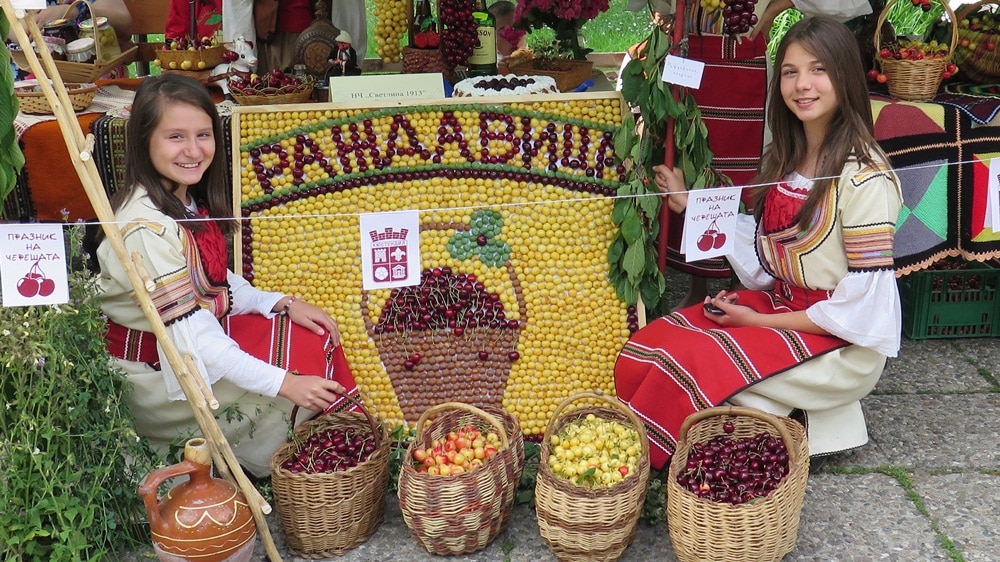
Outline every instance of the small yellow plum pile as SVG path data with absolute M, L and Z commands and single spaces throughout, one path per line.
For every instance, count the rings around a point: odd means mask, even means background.
M 582 419 L 567 424 L 555 435 L 549 437 L 551 450 L 548 462 L 550 468 L 555 475 L 587 487 L 604 487 L 613 485 L 635 474 L 642 450 L 639 433 L 634 429 L 617 421 L 600 418 L 590 412 Z

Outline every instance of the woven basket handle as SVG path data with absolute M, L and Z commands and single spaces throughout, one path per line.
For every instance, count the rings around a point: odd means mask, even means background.
M 678 443 L 686 441 L 688 432 L 691 426 L 707 418 L 726 415 L 742 415 L 755 418 L 765 422 L 775 428 L 782 438 L 789 456 L 791 465 L 798 461 L 798 450 L 788 429 L 774 415 L 752 408 L 737 406 L 723 406 L 701 410 L 690 415 L 684 420 L 680 429 Z
M 368 422 L 370 428 L 375 438 L 375 445 L 376 449 L 380 448 L 382 444 L 382 435 L 378 428 L 378 424 L 363 403 L 346 393 L 334 391 L 338 395 L 343 397 L 359 409 L 360 412 L 364 414 Z M 290 416 L 290 428 L 294 429 L 299 409 L 299 405 L 295 405 L 292 410 Z M 316 419 L 330 412 L 320 412 L 311 419 Z
M 881 50 L 881 29 L 886 19 L 890 9 L 898 0 L 890 0 L 885 6 L 879 16 L 877 24 L 874 33 L 874 42 L 876 54 Z M 949 61 L 957 43 L 957 22 L 956 15 L 946 1 L 938 0 L 948 14 L 952 29 L 951 32 L 951 39 L 948 54 Z
M 453 409 L 461 410 L 478 416 L 484 419 L 498 430 L 501 440 L 502 449 L 509 448 L 509 439 L 506 429 L 495 416 L 472 405 L 460 402 L 445 402 L 426 409 L 421 415 L 416 424 L 415 431 L 418 437 L 422 435 L 424 424 L 434 415 L 442 411 Z
M 550 418 L 544 433 L 546 437 L 551 436 L 555 429 L 555 424 L 564 409 L 573 402 L 584 399 L 597 399 L 602 401 L 626 415 L 626 416 L 638 431 L 641 437 L 642 448 L 644 454 L 648 452 L 648 438 L 643 424 L 630 408 L 624 405 L 617 397 L 612 398 L 602 393 L 591 391 L 585 391 L 570 396 L 563 400 L 557 407 Z
M 997 0 L 981 0 L 973 4 L 969 5 L 962 6 L 958 12 L 956 12 L 956 17 L 959 22 L 964 19 L 970 14 L 976 10 L 980 7 L 984 5 L 998 3 Z
M 97 61 L 97 65 L 101 63 L 101 48 L 99 36 L 97 28 L 97 19 L 98 15 L 94 10 L 94 6 L 89 0 L 74 0 L 72 3 L 68 4 L 67 8 L 63 15 L 63 19 L 68 19 L 71 10 L 78 4 L 84 4 L 88 7 L 91 21 L 94 25 L 95 53 Z

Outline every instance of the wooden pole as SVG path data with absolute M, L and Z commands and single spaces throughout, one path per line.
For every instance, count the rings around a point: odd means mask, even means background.
M 666 263 L 668 251 L 668 239 L 670 219 L 670 212 L 666 197 L 661 206 L 659 217 L 658 248 L 658 267 L 662 274 L 666 276 Z M 685 35 L 684 25 L 685 19 L 685 0 L 676 0 L 674 19 L 672 29 L 670 53 L 677 56 L 681 49 L 681 45 Z M 675 166 L 675 143 L 674 139 L 675 121 L 672 117 L 668 117 L 664 142 L 664 165 L 671 168 Z M 670 88 L 671 96 L 675 102 L 679 99 L 680 87 L 673 83 Z
M 208 408 L 208 403 L 216 401 L 206 386 L 200 388 L 196 380 L 203 382 L 199 374 L 185 362 L 169 335 L 150 297 L 146 284 L 128 253 L 91 153 L 93 142 L 92 135 L 85 137 L 76 118 L 64 85 L 49 51 L 43 48 L 40 54 L 43 60 L 39 62 L 28 35 L 29 31 L 36 45 L 44 45 L 44 39 L 35 21 L 22 10 L 15 10 L 9 0 L 0 0 L 0 3 L 17 41 L 24 53 L 43 93 L 51 106 L 65 141 L 70 158 L 111 246 L 126 272 L 135 292 L 136 298 L 179 381 L 197 422 L 211 448 L 215 466 L 222 476 L 234 481 L 245 495 L 270 559 L 276 562 L 281 560 L 263 515 L 272 509 L 242 472 L 229 444 Z M 21 22 L 27 23 L 27 33 Z

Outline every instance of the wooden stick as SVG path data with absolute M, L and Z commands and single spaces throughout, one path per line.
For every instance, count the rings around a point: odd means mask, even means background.
M 198 373 L 198 369 L 194 362 L 193 358 L 189 355 L 184 355 L 184 363 L 188 370 L 189 374 L 195 382 L 202 395 L 212 410 L 217 410 L 220 404 L 202 377 Z
M 270 507 L 239 468 L 239 463 L 214 418 L 204 406 L 204 400 L 184 363 L 176 346 L 168 335 L 143 281 L 140 277 L 126 249 L 120 230 L 115 224 L 115 218 L 87 141 L 74 114 L 64 85 L 49 51 L 42 48 L 40 63 L 31 44 L 29 32 L 37 45 L 44 45 L 44 40 L 34 19 L 26 16 L 24 10 L 15 10 L 9 0 L 0 0 L 0 3 L 16 39 L 23 51 L 43 93 L 51 106 L 65 141 L 70 158 L 106 235 L 108 240 L 126 272 L 135 292 L 136 298 L 179 381 L 199 426 L 213 450 L 213 460 L 220 472 L 229 474 L 246 496 L 269 557 L 273 561 L 281 561 L 263 514 L 270 511 Z M 25 31 L 22 21 L 27 22 L 28 32 Z
M 670 218 L 670 210 L 664 197 L 659 215 L 658 250 L 658 267 L 662 274 L 666 276 L 666 265 L 668 250 L 668 241 Z M 675 55 L 679 53 L 681 44 L 684 38 L 684 0 L 676 0 L 670 52 Z M 665 150 L 664 155 L 664 165 L 670 168 L 675 166 L 675 141 L 674 137 L 675 121 L 672 117 L 668 117 L 664 143 Z M 670 87 L 671 96 L 675 102 L 679 99 L 680 87 L 673 83 Z

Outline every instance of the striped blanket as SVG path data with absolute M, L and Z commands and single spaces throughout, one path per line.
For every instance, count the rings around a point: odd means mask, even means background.
M 687 416 L 697 411 L 719 405 L 735 394 L 768 377 L 782 372 L 811 358 L 848 345 L 845 341 L 835 337 L 814 335 L 785 330 L 755 327 L 718 329 L 718 325 L 705 318 L 700 304 L 657 319 L 632 336 L 621 352 L 615 366 L 616 393 L 644 422 L 650 441 L 651 466 L 658 468 L 664 467 L 674 452 L 681 425 Z M 758 291 L 740 291 L 739 302 L 761 312 L 770 313 L 789 312 L 789 308 L 771 293 Z

